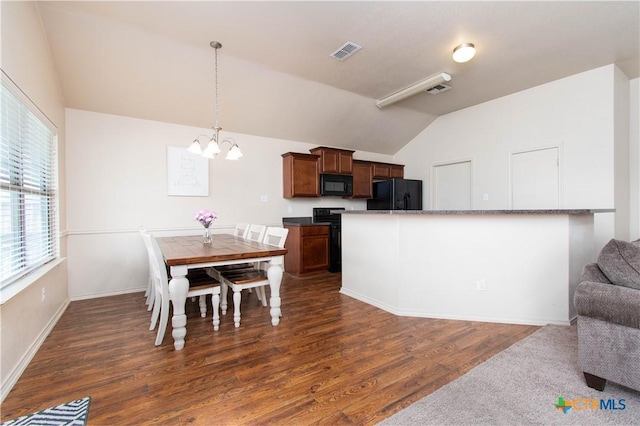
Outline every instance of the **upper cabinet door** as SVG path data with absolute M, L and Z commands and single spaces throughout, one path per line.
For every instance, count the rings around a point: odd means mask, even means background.
M 353 170 L 353 151 L 324 147 L 318 147 L 309 151 L 313 154 L 319 155 L 320 159 L 320 173 L 337 174 L 352 174 Z
M 374 163 L 372 164 L 373 172 L 373 177 L 379 179 L 386 179 L 390 177 L 390 168 L 389 164 L 379 163 Z
M 294 153 L 287 153 L 282 155 L 283 159 L 283 198 L 306 197 L 320 197 L 319 170 L 319 160 L 317 155 Z
M 389 170 L 389 178 L 404 178 L 404 165 L 391 164 Z
M 372 166 L 370 162 L 355 160 L 353 162 L 353 191 L 352 198 L 361 198 L 368 199 L 373 197 L 372 189 L 373 175 L 372 170 Z
M 404 165 L 394 164 L 388 163 L 372 162 L 373 178 L 376 179 L 402 178 L 404 178 Z

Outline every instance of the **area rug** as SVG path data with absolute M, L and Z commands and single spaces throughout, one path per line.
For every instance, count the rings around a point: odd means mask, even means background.
M 86 425 L 91 397 L 86 397 L 80 399 L 56 406 L 25 416 L 2 423 L 2 426 L 38 426 L 43 425 L 66 426 L 82 426 Z
M 608 381 L 604 391 L 600 392 L 586 386 L 578 364 L 577 331 L 576 326 L 558 326 L 548 325 L 503 351 L 459 378 L 383 421 L 379 425 L 610 425 L 640 425 L 640 393 Z

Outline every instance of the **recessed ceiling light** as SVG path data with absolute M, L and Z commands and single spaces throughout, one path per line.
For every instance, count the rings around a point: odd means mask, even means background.
M 475 47 L 473 43 L 463 43 L 454 48 L 453 53 L 453 61 L 461 63 L 466 62 L 473 58 L 475 54 Z

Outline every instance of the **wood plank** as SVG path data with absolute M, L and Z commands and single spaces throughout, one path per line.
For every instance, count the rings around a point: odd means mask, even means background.
M 285 273 L 281 289 L 283 318 L 277 327 L 271 326 L 269 308 L 261 305 L 255 294 L 242 293 L 242 325 L 236 329 L 233 324 L 232 309 L 221 320 L 220 331 L 213 332 L 210 305 L 208 318 L 200 318 L 197 303 L 187 302 L 187 343 L 183 351 L 174 351 L 170 324 L 161 347 L 154 347 L 155 331 L 148 331 L 150 316 L 141 293 L 72 302 L 2 405 L 1 417 L 3 421 L 88 395 L 92 397 L 89 424 L 289 424 L 374 424 L 425 396 L 538 329 L 534 326 L 398 317 L 339 293 L 341 274 L 321 273 L 299 278 Z

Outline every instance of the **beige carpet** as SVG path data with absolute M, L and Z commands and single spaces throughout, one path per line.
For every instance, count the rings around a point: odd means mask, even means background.
M 578 365 L 577 342 L 577 330 L 575 326 L 570 327 L 548 325 L 485 362 L 461 377 L 380 423 L 382 425 L 603 425 L 640 425 L 640 393 L 608 381 L 604 392 L 599 392 L 587 387 Z M 575 406 L 566 410 L 558 409 L 559 397 Z M 597 401 L 587 403 L 584 399 Z

